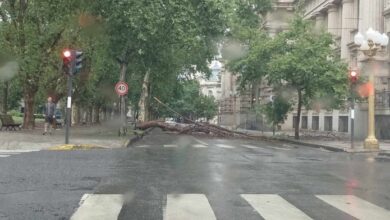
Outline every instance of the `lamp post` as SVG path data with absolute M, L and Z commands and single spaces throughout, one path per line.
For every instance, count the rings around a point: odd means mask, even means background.
M 354 40 L 355 44 L 359 46 L 364 55 L 371 61 L 378 51 L 384 49 L 388 45 L 389 41 L 389 37 L 385 33 L 381 34 L 377 31 L 376 31 L 371 28 L 367 29 L 366 36 L 365 36 L 359 32 L 355 35 Z M 368 135 L 364 142 L 364 149 L 379 149 L 379 143 L 375 136 L 375 79 L 374 72 L 369 74 L 369 79 L 370 89 L 368 99 Z

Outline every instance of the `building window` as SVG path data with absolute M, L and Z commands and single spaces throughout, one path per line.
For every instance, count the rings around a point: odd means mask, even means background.
M 338 127 L 339 132 L 348 132 L 348 116 L 339 116 L 339 129 Z
M 208 95 L 209 97 L 213 96 L 213 91 L 211 90 L 208 91 Z
M 312 119 L 312 129 L 315 130 L 319 130 L 319 116 L 313 116 Z
M 302 116 L 302 124 L 301 128 L 303 129 L 307 129 L 308 127 L 308 117 L 306 116 Z
M 332 131 L 332 116 L 325 116 L 324 119 L 324 130 L 327 131 Z

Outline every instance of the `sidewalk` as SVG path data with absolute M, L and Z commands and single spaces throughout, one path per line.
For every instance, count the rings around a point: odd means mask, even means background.
M 357 153 L 372 152 L 372 151 L 363 148 L 363 141 L 355 141 L 353 150 L 351 147 L 351 143 L 349 139 L 345 137 L 337 137 L 333 138 L 328 136 L 327 137 L 321 136 L 314 137 L 314 136 L 307 137 L 303 135 L 301 136 L 301 140 L 295 140 L 293 136 L 293 132 L 282 132 L 284 133 L 278 132 L 274 137 L 271 132 L 265 132 L 250 130 L 238 129 L 236 130 L 242 132 L 255 136 L 260 136 L 275 140 L 304 145 L 307 146 L 327 149 L 332 151 Z M 380 150 L 375 152 L 378 152 L 390 155 L 390 140 L 379 140 L 380 144 Z
M 38 127 L 33 130 L 9 131 L 0 131 L 0 150 L 42 150 L 57 146 L 64 145 L 65 141 L 65 128 L 55 130 L 52 135 L 43 135 L 43 125 L 38 125 Z M 132 133 L 126 137 L 118 137 L 117 129 L 107 126 L 100 126 L 79 126 L 71 127 L 70 132 L 70 144 L 79 145 L 85 145 L 106 148 L 118 148 L 125 147 L 129 139 L 133 137 Z

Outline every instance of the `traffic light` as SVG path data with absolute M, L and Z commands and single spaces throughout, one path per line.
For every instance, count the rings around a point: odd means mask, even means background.
M 73 69 L 73 65 L 72 50 L 66 49 L 65 49 L 62 54 L 63 62 L 63 69 L 66 74 L 72 75 Z
M 76 62 L 75 67 L 75 73 L 79 72 L 81 70 L 82 66 L 83 56 L 83 52 L 81 51 L 75 51 Z
M 354 70 L 350 70 L 349 73 L 349 78 L 350 82 L 354 84 L 355 83 L 358 81 L 358 71 Z
M 65 49 L 62 54 L 63 60 L 63 68 L 65 73 L 71 76 L 75 75 L 77 73 L 81 70 L 82 66 L 83 57 L 83 52 L 81 51 L 73 50 L 69 49 Z

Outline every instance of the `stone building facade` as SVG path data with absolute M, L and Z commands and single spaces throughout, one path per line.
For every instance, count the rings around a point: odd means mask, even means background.
M 304 6 L 305 10 L 305 18 L 313 20 L 316 27 L 324 29 L 333 35 L 336 42 L 336 49 L 340 54 L 341 58 L 348 62 L 350 69 L 355 69 L 359 70 L 362 76 L 368 78 L 369 73 L 375 74 L 376 102 L 376 134 L 378 138 L 386 139 L 390 139 L 390 91 L 389 56 L 387 51 L 378 54 L 375 58 L 375 62 L 369 64 L 364 57 L 364 56 L 353 43 L 355 34 L 358 32 L 365 33 L 369 26 L 380 32 L 390 33 L 390 0 L 306 0 Z M 302 115 L 301 122 L 302 129 L 307 129 L 348 133 L 350 132 L 350 120 L 349 108 L 342 110 L 334 110 L 330 111 L 324 110 L 304 110 Z M 356 110 L 355 123 L 355 132 L 357 137 L 361 139 L 365 138 L 367 134 L 367 103 L 363 102 L 357 104 Z M 294 124 L 295 111 L 288 118 L 286 122 L 283 126 L 284 129 L 293 129 Z M 376 70 L 374 73 L 371 71 Z

